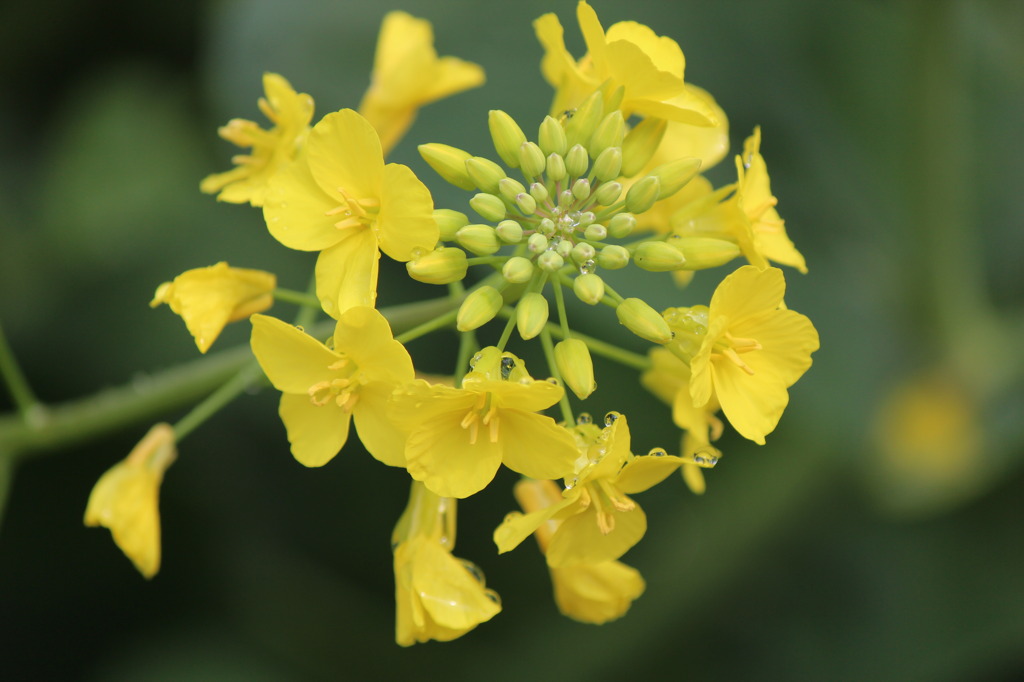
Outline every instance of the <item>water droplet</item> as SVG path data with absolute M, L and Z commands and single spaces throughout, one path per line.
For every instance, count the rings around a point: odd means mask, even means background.
M 298 331 L 303 332 L 305 331 L 304 327 L 301 325 L 296 325 L 295 327 Z
M 417 247 L 411 250 L 411 259 L 415 260 L 421 257 L 427 253 L 427 250 L 421 247 Z
M 559 380 L 553 377 L 548 377 L 547 382 L 557 386 L 560 386 L 561 384 Z
M 469 364 L 470 368 L 475 368 L 475 366 L 480 360 L 482 356 L 479 352 L 470 359 Z
M 467 572 L 471 574 L 474 579 L 482 585 L 485 583 L 485 578 L 481 570 L 473 563 L 461 558 L 460 562 Z
M 490 589 L 484 590 L 484 594 L 487 598 L 500 607 L 501 605 L 501 599 L 497 592 Z
M 596 449 L 596 453 L 598 457 L 603 457 L 607 452 L 607 448 L 603 446 Z
M 719 462 L 719 458 L 713 455 L 706 457 L 703 455 L 698 454 L 693 456 L 694 463 L 704 468 L 712 468 Z
M 664 448 L 654 448 L 648 452 L 648 456 L 661 457 L 667 456 L 667 452 Z
M 515 360 L 510 357 L 503 357 L 501 360 L 501 376 L 503 380 L 508 380 L 509 377 L 512 371 L 515 367 Z
M 606 414 L 604 419 L 604 423 L 607 428 L 613 425 L 621 415 L 617 412 L 611 411 Z
M 596 264 L 593 259 L 587 259 L 580 265 L 579 270 L 580 274 L 592 274 L 595 270 Z
M 565 490 L 571 490 L 575 488 L 578 483 L 578 477 L 574 477 L 572 481 L 565 483 Z
M 578 425 L 592 424 L 592 416 L 588 413 L 580 413 L 577 417 L 576 421 Z

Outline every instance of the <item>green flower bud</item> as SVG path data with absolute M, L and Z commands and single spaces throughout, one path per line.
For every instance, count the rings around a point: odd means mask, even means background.
M 457 230 L 469 223 L 467 216 L 460 212 L 449 209 L 435 209 L 433 212 L 433 218 L 439 229 L 441 241 L 454 241 Z
M 427 253 L 406 263 L 407 270 L 410 277 L 418 281 L 430 284 L 447 284 L 461 280 L 465 277 L 468 266 L 466 255 L 462 249 L 451 247 L 445 247 Z
M 549 306 L 547 301 L 541 293 L 532 292 L 524 295 L 516 306 L 516 323 L 519 334 L 525 341 L 537 336 L 542 330 L 548 319 L 549 313 Z
M 677 249 L 662 241 L 650 241 L 639 244 L 633 254 L 633 259 L 636 265 L 645 270 L 653 272 L 662 272 L 683 269 L 686 260 L 683 254 Z
M 533 253 L 541 253 L 547 250 L 548 244 L 548 239 L 544 234 L 534 233 L 528 238 L 527 245 L 528 250 Z
M 620 239 L 625 237 L 632 233 L 636 226 L 636 219 L 631 213 L 619 213 L 612 218 L 608 224 L 608 232 L 613 238 Z
M 537 257 L 537 265 L 543 270 L 550 273 L 555 272 L 562 268 L 564 264 L 564 259 L 558 252 L 551 250 L 546 250 Z
M 563 157 L 553 153 L 547 156 L 546 163 L 546 172 L 549 179 L 556 182 L 560 181 L 566 177 L 567 173 L 566 166 Z
M 558 200 L 558 205 L 563 208 L 567 207 L 574 203 L 575 198 L 571 190 L 567 189 L 559 193 Z
M 635 214 L 642 213 L 650 209 L 659 198 L 660 190 L 660 180 L 657 176 L 648 175 L 630 187 L 626 194 L 625 203 L 626 210 Z
M 599 267 L 609 270 L 614 270 L 624 268 L 628 263 L 630 259 L 630 254 L 627 248 L 618 245 L 606 245 L 597 256 L 597 263 Z
M 472 157 L 465 161 L 466 171 L 476 187 L 483 191 L 492 194 L 497 194 L 500 180 L 506 177 L 504 170 L 497 164 L 483 157 Z
M 594 247 L 586 243 L 577 243 L 572 247 L 571 256 L 573 261 L 578 264 L 581 264 L 594 258 L 596 251 Z
M 498 181 L 498 190 L 501 195 L 510 201 L 514 201 L 517 195 L 526 191 L 526 188 L 520 183 L 514 179 L 506 177 Z
M 503 299 L 500 293 L 494 288 L 490 286 L 482 286 L 469 294 L 462 303 L 457 314 L 456 323 L 457 329 L 462 332 L 474 330 L 493 319 L 501 308 L 503 304 Z
M 701 165 L 701 160 L 697 158 L 683 158 L 657 167 L 650 172 L 650 176 L 658 178 L 660 183 L 659 199 L 663 199 L 671 196 L 677 192 L 699 173 Z
M 607 182 L 600 185 L 594 193 L 595 200 L 602 206 L 612 206 L 619 198 L 622 191 L 622 185 L 617 182 Z
M 461 227 L 456 234 L 456 239 L 460 245 L 474 254 L 482 256 L 494 254 L 500 249 L 501 244 L 493 227 L 481 224 L 474 224 Z
M 521 225 L 515 221 L 511 220 L 504 220 L 499 223 L 495 229 L 497 236 L 506 243 L 513 244 L 517 244 L 522 240 L 523 234 L 523 230 Z
M 620 147 L 608 147 L 596 158 L 592 171 L 594 174 L 595 178 L 603 182 L 608 182 L 614 180 L 619 177 L 622 163 L 622 153 Z
M 526 140 L 526 136 L 516 122 L 506 112 L 499 110 L 490 110 L 488 120 L 489 130 L 497 152 L 507 166 L 518 169 L 520 162 L 519 151 L 520 147 Z
M 660 145 L 667 128 L 667 121 L 656 118 L 646 118 L 637 125 L 633 127 L 625 137 L 622 146 L 622 165 L 621 174 L 625 177 L 631 177 L 642 171 L 654 155 Z
M 518 209 L 526 216 L 532 215 L 536 212 L 537 206 L 537 202 L 531 195 L 524 192 L 517 195 L 514 200 Z
M 568 146 L 580 144 L 585 147 L 589 142 L 604 113 L 603 98 L 601 91 L 596 91 L 580 105 L 566 123 L 565 128 Z
M 555 252 L 564 259 L 570 258 L 574 244 L 568 239 L 559 240 L 555 247 Z
M 737 243 L 725 240 L 701 237 L 682 237 L 674 236 L 669 239 L 668 244 L 677 249 L 682 253 L 686 260 L 685 270 L 698 270 L 710 268 L 725 264 L 740 255 L 740 249 Z
M 467 152 L 447 145 L 436 143 L 418 145 L 418 150 L 423 158 L 431 167 L 436 172 L 446 181 L 464 190 L 474 190 L 477 186 L 470 178 L 466 169 L 465 162 L 473 156 Z
M 653 308 L 643 301 L 637 298 L 627 298 L 616 307 L 616 314 L 620 323 L 638 336 L 654 343 L 665 344 L 672 340 L 672 333 L 666 321 Z
M 484 193 L 479 193 L 469 200 L 470 207 L 486 220 L 496 222 L 503 220 L 506 216 L 506 207 L 503 201 L 498 197 L 492 194 Z
M 596 382 L 594 376 L 592 359 L 589 350 L 584 342 L 578 339 L 565 339 L 556 344 L 554 351 L 556 365 L 564 382 L 579 399 L 585 399 L 596 390 Z
M 598 223 L 587 225 L 584 233 L 584 237 L 589 240 L 594 241 L 603 241 L 608 235 L 607 228 L 603 225 Z
M 580 274 L 575 279 L 573 285 L 574 292 L 581 301 L 590 305 L 595 305 L 603 300 L 605 292 L 605 286 L 603 280 L 599 275 L 592 273 Z
M 534 271 L 534 265 L 529 259 L 518 256 L 514 256 L 507 261 L 502 268 L 502 275 L 509 283 L 519 284 L 527 282 L 532 278 Z
M 563 155 L 566 151 L 568 147 L 565 131 L 562 125 L 557 120 L 550 116 L 546 116 L 539 128 L 538 135 L 538 142 L 541 149 L 545 155 L 553 154 Z
M 538 203 L 542 203 L 549 198 L 549 193 L 546 187 L 541 183 L 535 182 L 529 187 L 530 194 Z
M 538 225 L 538 231 L 542 234 L 548 236 L 552 235 L 555 230 L 555 225 L 553 221 L 548 218 L 543 218 Z
M 574 197 L 579 200 L 583 201 L 590 197 L 590 182 L 585 178 L 579 178 L 573 185 L 571 190 Z
M 584 228 L 590 225 L 595 221 L 596 217 L 594 213 L 590 211 L 586 211 L 579 214 L 579 220 L 578 225 Z
M 519 150 L 520 158 L 520 167 L 525 177 L 532 179 L 543 174 L 545 169 L 546 157 L 538 145 L 532 142 L 526 142 L 521 145 Z
M 571 177 L 580 177 L 586 174 L 589 164 L 589 158 L 586 150 L 582 145 L 576 144 L 571 147 L 565 156 L 565 165 L 567 173 Z
M 596 129 L 588 146 L 589 153 L 592 158 L 596 158 L 605 150 L 612 147 L 621 147 L 624 139 L 625 125 L 622 113 L 617 110 L 606 115 Z

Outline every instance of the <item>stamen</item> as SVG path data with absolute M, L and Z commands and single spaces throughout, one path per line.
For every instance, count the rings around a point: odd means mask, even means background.
M 276 125 L 278 122 L 278 114 L 272 107 L 266 98 L 260 97 L 257 103 L 260 110 L 267 118 Z
M 727 348 L 720 353 L 725 356 L 749 375 L 754 375 L 754 371 L 741 359 L 735 350 L 731 348 Z
M 762 345 L 755 339 L 734 336 L 727 331 L 723 336 L 728 340 L 731 347 L 737 353 L 741 353 L 759 350 L 763 349 Z

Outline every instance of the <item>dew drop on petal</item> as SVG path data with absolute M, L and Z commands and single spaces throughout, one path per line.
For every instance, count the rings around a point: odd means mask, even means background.
M 576 421 L 578 425 L 592 424 L 592 416 L 588 413 L 580 413 L 577 417 Z
M 604 419 L 604 423 L 606 427 L 612 426 L 617 420 L 621 415 L 617 412 L 611 411 L 606 414 Z
M 661 457 L 667 456 L 667 452 L 665 449 L 656 447 L 652 449 L 648 452 L 648 456 Z

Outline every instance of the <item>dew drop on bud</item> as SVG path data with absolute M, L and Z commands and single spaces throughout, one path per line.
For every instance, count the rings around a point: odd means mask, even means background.
M 482 357 L 480 353 L 476 353 L 471 359 L 470 358 L 469 365 L 471 368 L 475 368 L 475 365 L 480 361 L 481 357 Z
M 515 367 L 515 362 L 513 358 L 509 357 L 503 357 L 501 361 L 501 376 L 503 380 L 508 380 L 509 377 L 512 371 Z
M 577 425 L 584 425 L 593 423 L 592 416 L 588 413 L 581 413 L 576 417 Z

